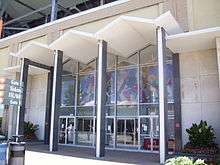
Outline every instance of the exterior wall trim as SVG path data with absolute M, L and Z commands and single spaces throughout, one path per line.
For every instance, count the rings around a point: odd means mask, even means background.
M 56 30 L 62 31 L 62 30 L 74 27 L 92 22 L 100 20 L 106 18 L 114 16 L 127 12 L 158 4 L 163 2 L 165 0 L 121 0 L 114 2 L 101 6 L 92 9 L 76 14 L 57 20 L 50 23 L 45 24 L 31 29 L 11 36 L 5 38 L 0 40 L 0 48 L 2 48 L 10 45 L 11 43 L 16 42 L 21 42 L 42 36 L 52 32 L 58 31 Z M 116 12 L 111 12 L 114 11 Z

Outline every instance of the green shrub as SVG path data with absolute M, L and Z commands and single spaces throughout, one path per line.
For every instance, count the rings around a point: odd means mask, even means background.
M 38 129 L 39 126 L 34 124 L 29 121 L 28 122 L 24 122 L 24 135 L 25 139 L 31 140 L 36 139 L 36 134 L 35 134 Z
M 167 160 L 165 164 L 166 165 L 206 165 L 208 164 L 204 163 L 204 160 L 199 159 L 194 162 L 192 161 L 194 160 L 192 160 L 187 157 L 178 157 L 176 158 L 172 158 Z
M 206 147 L 213 146 L 214 141 L 215 137 L 214 130 L 212 127 L 213 126 L 208 126 L 207 122 L 201 120 L 201 122 L 197 125 L 198 124 L 193 124 L 191 128 L 187 129 L 186 130 L 189 136 L 189 144 L 193 147 Z

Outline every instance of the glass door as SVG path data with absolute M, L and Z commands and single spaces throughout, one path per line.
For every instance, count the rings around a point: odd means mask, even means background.
M 66 116 L 64 117 L 60 117 L 59 122 L 59 143 L 64 144 L 74 144 L 75 141 L 74 140 L 75 129 L 74 124 L 75 126 L 74 122 L 75 118 L 73 117 Z
M 106 138 L 105 142 L 106 146 L 112 147 L 114 142 L 114 118 L 106 118 L 106 122 L 107 120 L 106 125 Z
M 93 145 L 93 138 L 94 140 L 93 133 L 93 125 L 94 127 L 93 118 L 91 117 L 88 117 L 84 118 L 77 118 L 77 132 L 76 134 L 77 144 L 86 145 Z
M 141 117 L 140 120 L 140 139 L 141 149 L 144 150 L 153 152 L 154 151 L 159 151 L 159 119 L 158 115 L 156 115 L 154 116 Z
M 132 147 L 136 147 L 138 143 L 138 133 L 137 128 L 138 124 L 138 120 L 134 118 L 130 118 L 126 119 L 118 119 L 117 122 L 117 146 L 119 146 L 128 148 Z
M 75 120 L 74 117 L 68 117 L 67 120 L 67 144 L 74 144 L 74 139 L 75 131 L 74 124 L 75 126 L 74 121 Z
M 66 123 L 67 125 L 66 121 L 66 117 L 60 117 L 59 120 L 59 143 L 64 144 L 66 144 Z

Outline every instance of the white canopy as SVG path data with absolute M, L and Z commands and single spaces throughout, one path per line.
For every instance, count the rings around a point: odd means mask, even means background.
M 37 75 L 44 74 L 50 72 L 47 70 L 43 69 L 33 66 L 30 65 L 29 68 L 28 74 L 33 75 Z M 9 73 L 19 73 L 21 70 L 21 65 L 17 65 L 15 66 L 4 68 L 4 72 L 5 71 Z
M 71 57 L 71 58 L 84 63 L 87 63 L 93 59 L 97 56 L 98 52 L 97 44 L 98 40 L 95 36 L 94 34 L 83 32 L 72 30 L 67 32 L 66 33 L 56 40 L 50 45 L 50 48 L 55 50 L 59 50 L 63 51 L 65 55 Z
M 31 42 L 19 51 L 15 56 L 19 58 L 27 58 L 31 60 L 45 65 L 52 66 L 53 66 L 53 50 L 51 49 L 46 45 L 36 42 Z
M 192 31 L 193 32 L 184 33 L 173 35 L 168 36 L 167 39 L 167 47 L 173 51 L 174 53 L 189 52 L 193 51 L 209 49 L 216 48 L 216 38 L 219 37 L 220 37 L 220 27 L 215 27 L 217 28 L 210 28 L 202 30 Z
M 52 49 L 58 49 L 63 51 L 65 55 L 84 63 L 87 63 L 93 59 L 98 56 L 98 51 L 97 44 L 98 40 L 104 40 L 108 42 L 108 52 L 122 56 L 127 57 L 149 44 L 155 44 L 156 38 L 156 30 L 157 26 L 162 26 L 165 28 L 166 32 L 170 34 L 174 34 L 182 32 L 182 31 L 178 24 L 173 17 L 169 11 L 155 19 L 148 19 L 136 17 L 126 16 L 121 16 L 104 27 L 94 34 L 73 30 L 71 30 L 62 35 L 59 39 L 55 40 L 49 47 Z

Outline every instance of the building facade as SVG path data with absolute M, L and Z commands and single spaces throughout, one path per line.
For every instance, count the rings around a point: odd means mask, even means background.
M 220 130 L 218 122 L 220 118 L 219 60 L 220 52 L 220 4 L 218 0 L 207 1 L 191 0 L 121 0 L 102 6 L 40 26 L 4 39 L 0 40 L 1 75 L 9 78 L 26 80 L 26 94 L 19 112 L 16 107 L 7 107 L 8 137 L 15 133 L 17 112 L 25 119 L 20 118 L 20 124 L 22 128 L 22 121 L 30 121 L 40 126 L 37 135 L 38 139 L 50 144 L 52 149 L 56 148 L 56 142 L 60 145 L 67 145 L 93 147 L 101 146 L 103 128 L 105 135 L 104 139 L 106 148 L 115 149 L 157 153 L 173 153 L 181 148 L 188 140 L 186 129 L 201 120 L 205 120 L 214 127 L 216 135 L 216 142 L 220 143 Z

